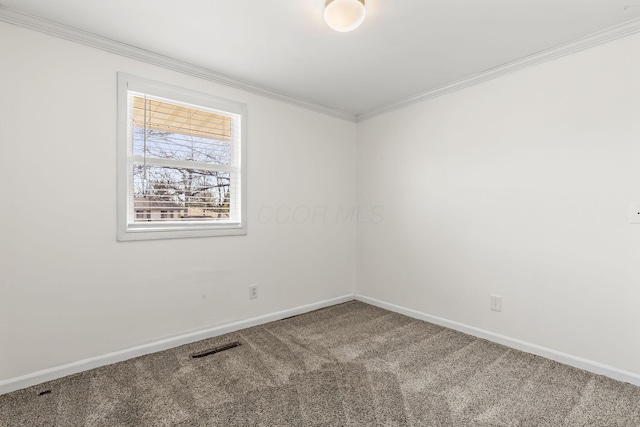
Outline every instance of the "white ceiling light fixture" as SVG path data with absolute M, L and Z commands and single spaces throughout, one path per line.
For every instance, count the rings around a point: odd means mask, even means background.
M 354 30 L 360 26 L 366 17 L 366 10 L 364 0 L 326 0 L 324 14 L 324 18 L 329 27 L 338 32 L 349 32 Z

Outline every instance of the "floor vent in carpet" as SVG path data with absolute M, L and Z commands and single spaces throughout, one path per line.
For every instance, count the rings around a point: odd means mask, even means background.
M 200 358 L 214 354 L 231 349 L 237 347 L 241 345 L 238 341 L 216 347 L 192 354 L 191 357 L 195 359 L 196 358 Z

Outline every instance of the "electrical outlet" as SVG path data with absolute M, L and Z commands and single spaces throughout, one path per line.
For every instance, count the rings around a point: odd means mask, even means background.
M 258 285 L 250 285 L 249 288 L 249 297 L 250 299 L 254 299 L 258 298 Z
M 502 300 L 501 296 L 495 295 L 491 295 L 490 298 L 490 309 L 494 311 L 501 312 L 502 310 Z

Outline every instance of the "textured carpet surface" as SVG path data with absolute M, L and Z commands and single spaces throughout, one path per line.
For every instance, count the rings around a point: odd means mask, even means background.
M 70 376 L 16 392 L 0 396 L 0 426 L 391 426 L 640 426 L 640 387 L 618 382 L 441 327 L 353 301 L 302 315 Z M 194 360 L 190 354 L 237 340 L 242 346 Z

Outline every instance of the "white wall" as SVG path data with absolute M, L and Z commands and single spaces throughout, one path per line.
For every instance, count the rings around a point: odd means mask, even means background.
M 0 281 L 0 381 L 191 331 L 203 329 L 353 293 L 355 288 L 355 223 L 335 220 L 335 214 L 341 206 L 346 210 L 355 204 L 356 125 L 285 104 L 0 22 L 0 180 L 2 184 Z M 132 242 L 116 242 L 116 73 L 120 71 L 247 103 L 249 110 L 249 232 L 247 236 Z M 260 287 L 258 300 L 248 300 L 248 285 L 257 283 Z M 306 209 L 318 206 L 315 218 L 306 219 Z M 284 207 L 273 219 L 269 207 Z M 298 209 L 294 220 L 290 219 L 287 208 Z
M 384 221 L 359 225 L 359 294 L 640 374 L 640 225 L 628 224 L 628 203 L 640 199 L 640 35 L 631 36 L 368 120 L 359 124 L 358 160 L 360 201 L 366 210 L 376 205 L 384 206 Z M 503 296 L 503 313 L 489 311 L 489 294 Z

